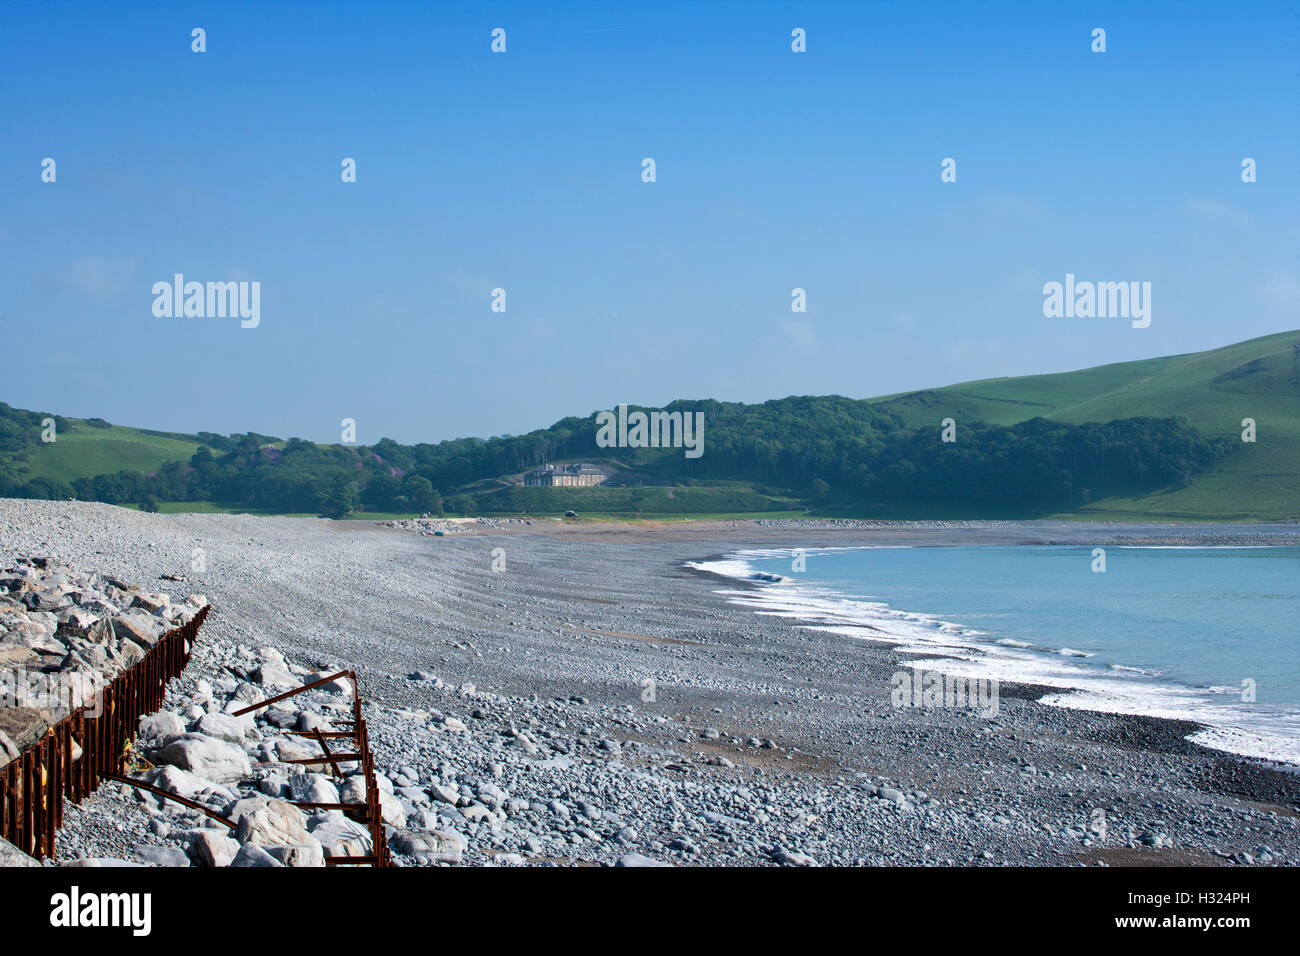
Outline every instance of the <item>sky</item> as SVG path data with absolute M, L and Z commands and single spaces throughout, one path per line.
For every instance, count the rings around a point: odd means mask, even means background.
M 342 418 L 355 419 L 358 443 L 517 434 L 626 402 L 656 407 L 681 398 L 758 402 L 794 394 L 878 395 L 981 378 L 1039 373 L 1200 350 L 1300 326 L 1300 10 L 1292 3 L 346 3 L 8 3 L 0 14 L 0 400 L 14 406 L 163 430 L 261 433 L 338 442 Z M 1151 320 L 1045 317 L 1043 285 L 1078 280 L 1151 282 Z M 153 287 L 181 272 L 187 281 L 259 282 L 261 319 L 155 316 Z M 1256 160 L 1256 182 L 1241 181 L 1245 157 Z M 956 182 L 941 181 L 944 159 L 956 160 Z M 343 159 L 356 160 L 356 182 L 342 181 Z M 1093 29 L 1105 29 L 1106 52 L 1093 52 Z M 805 289 L 806 311 L 792 312 L 794 288 Z M 505 30 L 505 53 L 490 49 L 495 28 Z M 205 30 L 206 52 L 192 51 L 194 28 Z M 492 311 L 493 289 L 505 289 L 505 312 Z M 794 29 L 805 30 L 806 52 L 792 51 Z M 643 182 L 644 158 L 655 160 L 655 182 Z M 44 159 L 54 159 L 55 182 L 43 181 Z

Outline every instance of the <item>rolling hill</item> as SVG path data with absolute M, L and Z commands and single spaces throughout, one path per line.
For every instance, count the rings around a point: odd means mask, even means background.
M 1038 416 L 1069 423 L 1098 422 L 1133 416 L 1182 416 L 1208 436 L 1241 437 L 1243 418 L 1255 419 L 1258 439 L 1197 477 L 1185 488 L 1154 493 L 1135 499 L 1114 498 L 1079 508 L 1077 513 L 1101 518 L 1242 519 L 1300 516 L 1300 330 L 1253 339 L 1209 351 L 1108 365 L 1067 373 L 983 380 L 869 400 L 884 409 L 896 412 L 909 424 L 934 425 L 943 417 L 1008 425 Z
M 166 462 L 175 460 L 186 461 L 197 451 L 200 443 L 197 438 L 190 439 L 166 436 L 135 428 L 113 425 L 106 428 L 89 426 L 84 421 L 72 420 L 73 430 L 59 432 L 56 442 L 41 446 L 39 452 L 31 456 L 25 473 L 28 478 L 43 477 L 67 481 L 127 469 L 147 473 L 155 471 Z
M 43 414 L 0 406 L 0 485 L 34 496 L 64 496 L 75 482 L 77 496 L 132 504 L 144 495 L 182 507 L 311 512 L 326 498 L 376 511 L 405 511 L 443 495 L 451 507 L 502 513 L 549 513 L 570 508 L 610 514 L 798 513 L 884 517 L 960 517 L 965 485 L 1004 486 L 1003 503 L 984 498 L 985 516 L 1014 513 L 1007 505 L 1070 472 L 1056 500 L 1060 517 L 1179 520 L 1268 520 L 1300 517 L 1300 330 L 1262 337 L 1207 351 L 1053 374 L 981 380 L 871 399 L 794 397 L 753 404 L 675 401 L 669 408 L 703 408 L 709 422 L 709 454 L 701 461 L 684 460 L 678 450 L 597 450 L 591 418 L 569 418 L 528 435 L 403 446 L 386 439 L 371 447 L 333 446 L 254 435 L 175 434 L 110 425 L 100 419 L 59 419 L 58 441 L 46 445 L 35 438 Z M 542 461 L 588 460 L 618 451 L 606 461 L 636 477 L 643 487 L 587 489 L 522 488 L 504 479 Z M 971 444 L 947 447 L 948 465 L 935 465 L 938 423 L 949 416 L 961 424 Z M 1256 421 L 1257 441 L 1242 443 L 1242 420 Z M 1024 514 L 1043 515 L 1053 509 L 1048 498 L 1032 504 Z M 930 484 L 930 499 L 913 499 L 906 489 Z M 428 487 L 407 487 L 418 476 Z

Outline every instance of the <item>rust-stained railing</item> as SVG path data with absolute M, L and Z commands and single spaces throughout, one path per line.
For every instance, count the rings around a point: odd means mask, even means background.
M 352 670 L 345 670 L 322 678 L 237 711 L 232 716 L 241 716 L 339 679 L 346 678 L 352 683 L 353 720 L 349 721 L 331 721 L 332 726 L 352 729 L 323 732 L 319 730 L 295 732 L 299 735 L 317 740 L 323 751 L 321 757 L 288 759 L 281 762 L 308 765 L 330 765 L 337 777 L 342 777 L 340 763 L 360 761 L 366 789 L 364 803 L 342 803 L 332 804 L 295 801 L 296 805 L 305 809 L 336 809 L 367 825 L 371 835 L 371 855 L 350 857 L 326 857 L 326 865 L 367 865 L 386 867 L 391 865 L 391 856 L 384 828 L 372 753 L 369 746 L 367 726 L 363 716 L 357 676 Z M 333 752 L 328 745 L 325 738 L 351 738 L 356 752 Z
M 63 822 L 63 798 L 79 803 L 106 780 L 134 786 L 201 811 L 233 829 L 235 824 L 203 806 L 127 776 L 127 744 L 134 738 L 140 717 L 163 708 L 167 682 L 181 674 L 190 659 L 198 631 L 210 610 L 206 605 L 186 624 L 163 635 L 138 663 L 111 680 L 100 693 L 97 704 L 84 705 L 46 730 L 42 738 L 0 770 L 0 835 L 32 857 L 54 858 L 56 832 Z M 301 736 L 313 738 L 322 746 L 323 756 L 283 761 L 288 763 L 330 765 L 339 777 L 342 763 L 360 761 L 366 785 L 365 803 L 314 804 L 298 802 L 304 809 L 339 809 L 368 827 L 373 848 L 368 856 L 326 858 L 328 865 L 391 865 L 366 723 L 363 717 L 357 677 L 351 670 L 330 675 L 236 712 L 236 717 L 345 677 L 352 683 L 353 720 L 332 722 L 348 730 L 300 732 Z M 355 752 L 331 752 L 325 738 L 351 738 Z
M 80 803 L 105 779 L 119 779 L 124 774 L 124 747 L 135 735 L 140 717 L 163 707 L 168 682 L 181 674 L 191 657 L 198 630 L 210 611 L 206 605 L 187 623 L 162 635 L 139 662 L 115 677 L 98 694 L 96 703 L 81 706 L 46 730 L 42 738 L 0 770 L 0 835 L 32 857 L 54 857 L 56 831 L 63 823 L 63 798 Z

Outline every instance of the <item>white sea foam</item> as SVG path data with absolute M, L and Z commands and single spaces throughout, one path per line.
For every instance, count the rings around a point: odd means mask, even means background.
M 833 589 L 784 578 L 782 584 L 765 584 L 754 580 L 753 559 L 792 555 L 788 550 L 739 551 L 717 560 L 688 563 L 691 567 L 757 585 L 747 589 L 725 589 L 718 592 L 732 603 L 750 608 L 762 615 L 802 621 L 805 628 L 892 647 L 913 668 L 941 671 L 959 676 L 1060 688 L 1040 700 L 1044 705 L 1117 714 L 1149 716 L 1195 722 L 1204 726 L 1187 739 L 1209 749 L 1300 765 L 1300 713 L 1268 711 L 1225 699 L 1241 688 L 1192 688 L 1159 678 L 1157 670 L 1112 663 L 1104 669 L 1083 662 L 1093 654 L 1068 648 L 1038 648 L 1017 640 L 979 641 L 982 632 L 927 614 L 897 609 L 881 601 L 852 599 Z

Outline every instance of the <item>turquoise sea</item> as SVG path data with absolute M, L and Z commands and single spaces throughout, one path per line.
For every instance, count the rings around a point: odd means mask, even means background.
M 1300 764 L 1300 547 L 1105 547 L 1105 572 L 1098 572 L 1093 548 L 1076 546 L 975 547 L 886 547 L 739 552 L 698 566 L 760 585 L 728 593 L 732 600 L 858 639 L 894 645 L 912 665 L 1063 688 L 1048 703 L 1099 710 L 1193 719 L 1207 726 L 1192 739 L 1216 748 Z

